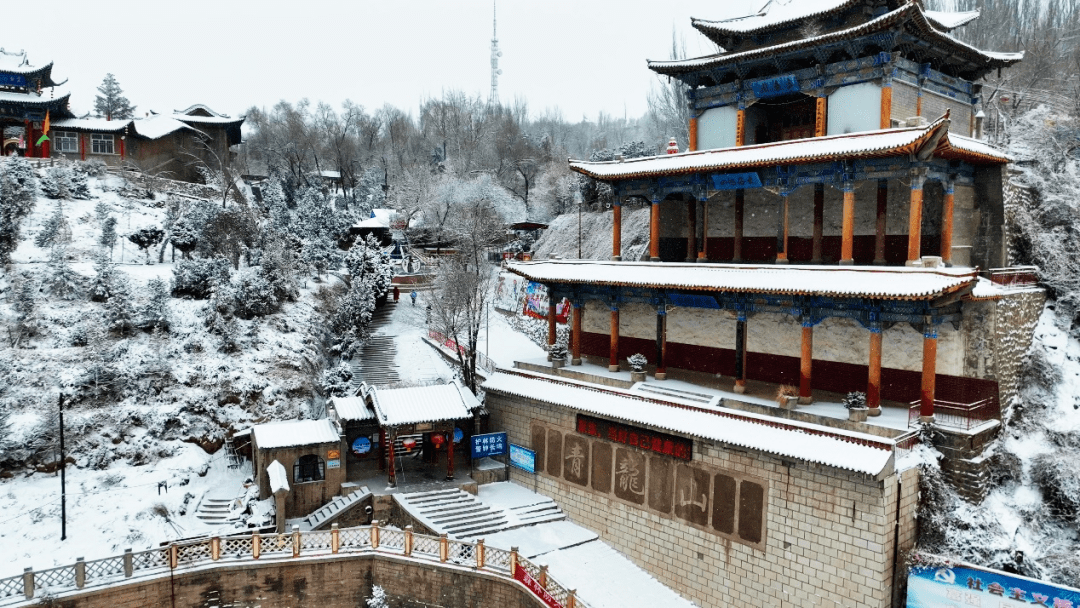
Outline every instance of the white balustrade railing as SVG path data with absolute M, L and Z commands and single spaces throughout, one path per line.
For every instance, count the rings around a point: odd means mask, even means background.
M 94 587 L 102 587 L 135 579 L 182 571 L 198 566 L 211 565 L 223 560 L 233 566 L 239 561 L 281 558 L 315 558 L 338 554 L 366 555 L 373 553 L 402 556 L 426 562 L 434 562 L 486 572 L 513 581 L 515 568 L 519 566 L 534 579 L 565 608 L 590 608 L 576 598 L 574 593 L 547 575 L 547 569 L 519 556 L 516 549 L 509 551 L 483 545 L 483 540 L 473 543 L 414 533 L 410 525 L 404 530 L 380 528 L 377 521 L 370 526 L 339 529 L 335 523 L 331 530 L 302 532 L 297 529 L 285 534 L 253 534 L 246 536 L 214 537 L 171 544 L 161 548 L 138 552 L 126 551 L 123 555 L 87 561 L 80 559 L 74 564 L 38 571 L 28 568 L 20 575 L 0 579 L 0 606 L 23 603 L 45 594 L 52 595 Z

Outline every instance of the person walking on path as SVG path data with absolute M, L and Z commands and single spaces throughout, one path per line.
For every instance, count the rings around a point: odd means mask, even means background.
M 410 297 L 412 302 L 412 305 L 415 306 L 417 298 L 417 293 L 415 290 L 410 293 Z

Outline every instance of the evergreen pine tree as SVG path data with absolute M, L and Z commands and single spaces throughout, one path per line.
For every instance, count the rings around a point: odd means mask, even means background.
M 31 275 L 22 274 L 16 283 L 13 307 L 16 316 L 15 321 L 15 331 L 11 334 L 11 346 L 15 347 L 22 341 L 35 333 L 37 328 L 36 309 L 36 301 L 38 288 L 37 283 Z
M 68 265 L 67 254 L 67 243 L 61 240 L 53 243 L 50 252 L 48 267 L 48 274 L 45 279 L 47 288 L 52 295 L 67 300 L 73 299 L 80 290 L 81 277 Z
M 102 224 L 102 233 L 100 237 L 99 242 L 103 247 L 107 247 L 111 258 L 112 251 L 117 239 L 117 234 L 116 229 L 117 219 L 114 217 L 107 217 Z
M 180 217 L 173 225 L 171 233 L 170 242 L 176 249 L 181 251 L 183 259 L 191 259 L 191 253 L 197 246 L 200 232 L 191 216 L 187 215 Z
M 148 299 L 142 314 L 143 321 L 156 329 L 167 328 L 169 324 L 169 314 L 168 305 L 170 298 L 170 290 L 167 284 L 159 278 L 154 278 L 147 283 Z
M 0 162 L 0 264 L 9 264 L 11 254 L 17 248 L 20 237 L 21 222 L 33 208 L 38 191 L 38 181 L 31 165 L 20 157 L 5 157 Z
M 108 300 L 111 293 L 111 286 L 115 270 L 111 261 L 111 257 L 103 251 L 100 251 L 94 255 L 95 263 L 95 276 L 91 281 L 91 285 L 89 291 L 91 301 L 98 302 L 104 302 Z
M 66 222 L 62 207 L 58 202 L 53 213 L 43 224 L 34 241 L 36 246 L 40 248 L 47 248 L 60 241 L 67 240 L 62 238 L 57 239 L 64 234 Z
M 95 111 L 108 119 L 128 119 L 133 117 L 135 108 L 123 94 L 124 93 L 113 74 L 108 73 L 101 84 L 97 89 L 100 94 L 95 97 Z
M 121 274 L 114 274 L 110 287 L 110 294 L 105 307 L 105 319 L 108 329 L 118 331 L 122 337 L 133 325 L 135 317 L 135 312 L 130 285 L 125 276 Z

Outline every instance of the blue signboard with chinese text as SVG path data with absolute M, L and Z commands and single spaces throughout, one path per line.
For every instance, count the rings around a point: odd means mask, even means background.
M 508 442 L 506 432 L 501 433 L 493 433 L 478 435 L 474 435 L 471 439 L 471 451 L 473 459 L 506 454 Z
M 725 174 L 712 174 L 713 185 L 715 190 L 732 190 L 758 188 L 762 187 L 762 183 L 759 176 L 756 172 L 746 172 L 748 173 Z
M 1057 608 L 1080 608 L 1080 590 L 1003 572 L 964 564 L 951 563 L 942 565 L 914 565 L 909 572 L 907 591 L 907 608 L 933 608 L 949 606 L 992 606 L 996 608 L 1006 608 L 1036 605 Z
M 27 87 L 27 82 L 25 76 L 18 74 L 0 74 L 0 86 L 4 86 Z
M 800 91 L 800 86 L 798 80 L 792 75 L 786 75 L 757 81 L 750 83 L 756 97 L 762 99 L 780 96 L 795 93 Z
M 535 473 L 535 462 L 536 456 L 535 451 L 514 444 L 510 444 L 510 464 L 520 469 L 530 473 Z

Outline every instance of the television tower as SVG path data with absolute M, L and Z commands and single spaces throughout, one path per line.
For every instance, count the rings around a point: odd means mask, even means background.
M 503 56 L 499 49 L 497 35 L 497 21 L 495 11 L 495 2 L 493 2 L 493 37 L 491 41 L 491 83 L 489 97 L 489 105 L 495 105 L 499 104 L 498 88 L 498 77 L 502 74 L 502 70 L 498 68 L 499 57 Z

